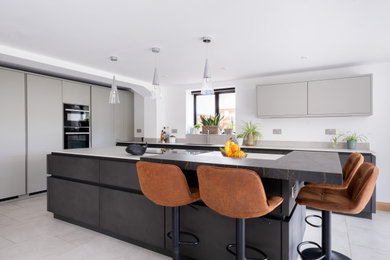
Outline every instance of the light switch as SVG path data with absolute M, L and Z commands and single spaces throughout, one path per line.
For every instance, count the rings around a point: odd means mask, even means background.
M 172 134 L 177 134 L 178 130 L 176 129 L 172 129 Z
M 325 135 L 336 135 L 336 129 L 325 129 Z
M 142 129 L 137 129 L 137 133 L 142 133 Z
M 281 135 L 282 133 L 282 129 L 273 129 L 273 134 L 277 135 Z

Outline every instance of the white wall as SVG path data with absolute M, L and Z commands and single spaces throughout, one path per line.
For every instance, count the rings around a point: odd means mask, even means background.
M 252 121 L 260 123 L 265 140 L 304 141 L 329 141 L 329 137 L 323 132 L 327 128 L 335 128 L 339 131 L 345 131 L 352 130 L 364 134 L 368 137 L 372 150 L 376 152 L 377 164 L 380 169 L 380 174 L 377 191 L 377 201 L 390 202 L 390 168 L 390 150 L 387 135 L 390 130 L 390 63 L 379 63 L 352 67 L 279 75 L 214 83 L 214 87 L 236 86 L 236 93 L 237 120 Z M 256 101 L 256 85 L 260 84 L 279 83 L 342 77 L 347 76 L 361 75 L 362 74 L 373 74 L 373 115 L 368 117 L 340 117 L 306 118 L 262 119 L 257 118 Z M 177 138 L 184 138 L 190 120 L 186 120 L 186 110 L 190 109 L 186 92 L 191 89 L 199 89 L 201 84 L 195 85 L 168 87 L 159 105 L 164 108 L 157 108 L 165 111 L 164 117 L 159 117 L 165 121 L 157 123 L 157 125 L 167 125 L 172 128 L 178 128 Z M 282 128 L 282 135 L 272 135 L 272 128 Z

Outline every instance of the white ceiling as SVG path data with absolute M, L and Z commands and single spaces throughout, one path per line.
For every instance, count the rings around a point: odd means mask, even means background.
M 49 57 L 150 83 L 153 75 L 154 57 L 150 49 L 153 46 L 160 46 L 159 65 L 160 84 L 165 85 L 186 84 L 200 82 L 203 72 L 205 49 L 200 39 L 203 35 L 210 35 L 213 39 L 208 52 L 213 80 L 226 80 L 270 74 L 390 60 L 390 0 L 288 0 L 282 1 L 272 0 L 139 0 L 135 1 L 125 0 L 65 0 L 61 1 L 43 0 L 0 0 L 0 45 Z M 120 60 L 114 64 L 109 61 L 109 55 L 117 55 Z

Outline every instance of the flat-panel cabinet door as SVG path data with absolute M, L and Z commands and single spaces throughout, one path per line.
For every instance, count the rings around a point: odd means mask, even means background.
M 99 147 L 110 146 L 115 146 L 114 129 L 114 105 L 109 104 L 109 99 L 110 89 L 103 87 L 92 86 L 91 91 L 92 98 L 91 99 L 91 115 L 92 143 L 93 148 Z
M 338 79 L 311 81 L 308 84 L 308 115 L 333 115 L 335 116 L 339 115 L 368 115 L 372 114 L 371 80 L 371 76 L 361 76 L 350 78 Z
M 27 120 L 28 128 L 27 181 L 27 192 L 30 193 L 46 190 L 46 155 L 57 150 L 63 149 L 63 116 L 62 93 L 62 86 L 61 81 L 43 76 L 27 75 Z
M 307 82 L 299 82 L 297 83 L 280 84 L 270 85 L 265 85 L 257 86 L 257 102 L 258 116 L 262 118 L 273 117 L 284 117 L 307 116 Z
M 0 116 L 1 120 L 0 135 L 0 142 L 1 146 L 0 153 L 0 199 L 21 195 L 26 193 L 25 186 L 25 161 L 26 147 L 25 102 L 25 77 L 23 73 L 0 69 Z
M 90 85 L 83 84 L 75 82 L 67 81 L 63 80 L 62 83 L 63 99 L 63 103 L 72 104 L 82 105 L 86 105 L 89 106 L 90 104 L 90 97 L 91 99 L 90 90 Z
M 164 230 L 164 207 L 156 205 L 141 194 L 130 193 L 106 188 L 100 188 L 100 228 L 104 231 L 116 234 L 124 237 L 125 238 L 141 241 L 150 245 L 155 246 L 160 248 L 164 248 L 164 241 L 165 237 Z
M 134 133 L 133 135 L 134 129 L 134 104 L 133 106 L 134 100 L 133 95 L 130 91 L 119 90 L 120 103 L 114 105 L 114 121 L 115 141 L 128 141 L 133 139 Z
M 48 187 L 48 210 L 59 216 L 61 216 L 87 225 L 91 227 L 98 228 L 99 224 L 99 187 L 95 186 L 71 181 L 59 179 L 52 177 L 47 177 Z

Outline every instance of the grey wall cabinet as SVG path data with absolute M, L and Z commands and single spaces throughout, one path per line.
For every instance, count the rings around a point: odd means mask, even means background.
M 26 193 L 25 170 L 26 138 L 25 109 L 25 77 L 23 73 L 8 70 L 0 69 L 0 116 L 1 120 L 0 135 L 0 142 L 2 147 L 0 150 L 0 199 L 21 195 Z
M 282 84 L 270 85 L 263 85 L 257 86 L 257 102 L 258 116 L 262 118 L 273 117 L 296 117 L 303 116 L 307 115 L 307 82 L 299 82 L 297 83 Z
M 84 84 L 76 82 L 68 81 L 63 80 L 62 83 L 63 99 L 63 103 L 71 104 L 84 105 L 90 105 L 90 96 L 91 98 L 90 91 L 90 85 L 89 85 Z
M 361 76 L 359 77 L 313 81 L 308 82 L 308 115 L 316 116 L 317 115 L 321 116 L 354 115 L 372 115 L 372 93 L 371 76 Z
M 372 75 L 364 75 L 362 76 L 334 79 L 320 80 L 296 83 L 265 85 L 261 85 L 257 86 L 257 104 L 258 116 L 261 118 L 284 117 L 302 117 L 331 116 L 372 115 Z
M 109 99 L 110 89 L 104 87 L 92 86 L 91 91 L 91 114 L 92 144 L 92 148 L 98 147 L 111 146 L 115 146 L 114 129 L 114 105 L 108 103 Z
M 116 141 L 126 141 L 133 140 L 134 134 L 134 94 L 128 91 L 120 90 L 119 89 L 120 103 L 114 105 L 114 135 Z
M 46 190 L 46 155 L 53 151 L 63 149 L 63 117 L 62 94 L 62 87 L 61 80 L 40 76 L 27 74 L 27 123 L 28 127 L 27 150 L 27 193 L 31 193 Z

